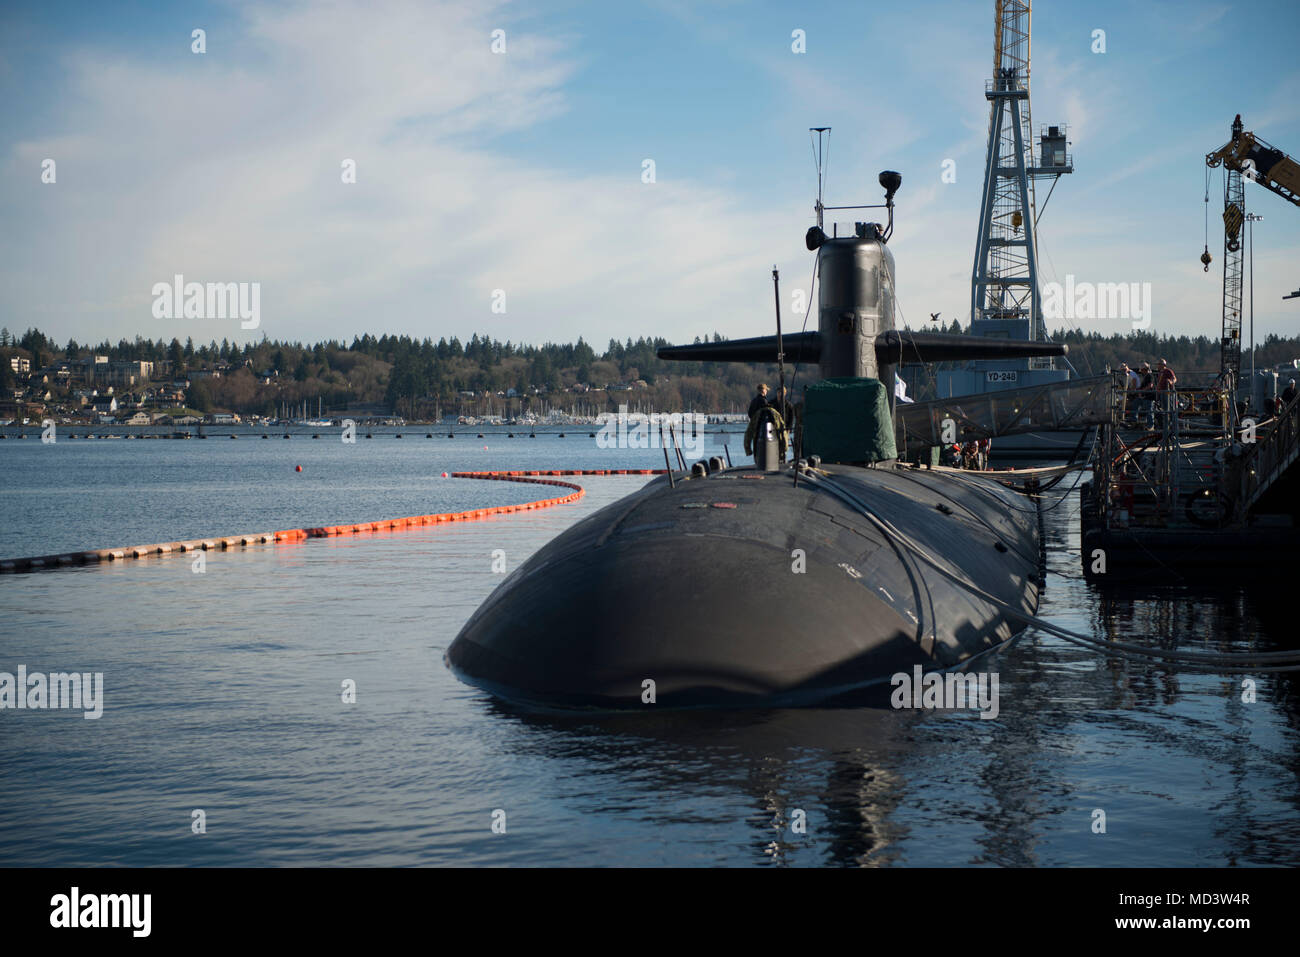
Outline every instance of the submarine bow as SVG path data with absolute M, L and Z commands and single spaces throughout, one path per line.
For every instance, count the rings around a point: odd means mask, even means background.
M 545 708 L 778 707 L 849 701 L 917 665 L 928 671 L 955 668 L 1011 639 L 1022 627 L 953 579 L 967 579 L 979 590 L 1031 614 L 1037 607 L 1038 536 L 1035 512 L 1011 507 L 1016 493 L 972 477 L 916 473 L 910 470 L 837 467 L 810 472 L 795 486 L 788 475 L 745 467 L 651 481 L 642 489 L 581 521 L 526 560 L 483 602 L 446 652 L 446 661 L 460 679 L 520 705 Z M 952 576 L 935 574 L 893 535 L 864 519 L 864 508 L 879 512 L 929 553 L 939 556 Z

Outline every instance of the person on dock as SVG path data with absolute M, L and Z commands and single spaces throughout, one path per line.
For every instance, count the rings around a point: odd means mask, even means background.
M 769 389 L 768 384 L 764 383 L 758 386 L 757 393 L 752 400 L 749 406 L 748 413 L 748 417 L 752 421 L 757 412 L 769 404 L 767 396 Z
M 1295 379 L 1290 379 L 1286 388 L 1282 393 L 1281 397 L 1284 407 L 1290 405 L 1295 399 L 1297 395 L 1297 387 Z
M 1173 410 L 1177 401 L 1175 390 L 1177 378 L 1165 359 L 1158 359 L 1156 382 L 1157 397 L 1159 408 L 1159 416 L 1162 428 L 1166 420 L 1167 413 Z
M 1161 358 L 1158 363 L 1157 372 L 1157 379 L 1156 386 L 1158 391 L 1170 391 L 1174 390 L 1177 380 L 1175 373 L 1168 365 L 1165 359 Z
M 1149 428 L 1154 428 L 1155 377 L 1151 369 L 1150 364 L 1144 361 L 1139 366 L 1140 379 L 1138 389 L 1139 402 L 1138 407 L 1138 414 L 1139 422 Z
M 1137 373 L 1125 363 L 1121 363 L 1121 370 L 1124 393 L 1121 418 L 1127 422 L 1131 410 L 1131 406 L 1135 403 L 1137 390 L 1139 389 L 1141 380 Z

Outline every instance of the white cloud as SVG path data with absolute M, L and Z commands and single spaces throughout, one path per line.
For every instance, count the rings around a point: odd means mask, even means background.
M 67 103 L 76 104 L 63 135 L 22 143 L 7 160 L 8 201 L 28 228 L 2 240 L 11 323 L 87 340 L 135 335 L 239 338 L 237 322 L 151 319 L 149 287 L 179 272 L 197 281 L 261 281 L 264 331 L 272 337 L 311 339 L 391 330 L 434 336 L 484 332 L 518 341 L 622 338 L 658 332 L 671 337 L 717 329 L 732 335 L 752 334 L 762 302 L 780 216 L 743 209 L 733 197 L 659 171 L 658 183 L 642 184 L 640 156 L 599 177 L 517 160 L 493 145 L 566 109 L 563 85 L 577 67 L 563 40 L 514 27 L 508 7 L 467 4 L 393 2 L 245 8 L 244 30 L 237 36 L 209 34 L 207 54 L 161 64 L 147 55 L 122 60 L 90 50 L 69 54 Z M 59 160 L 59 184 L 41 187 L 32 171 L 47 154 Z M 493 316 L 488 305 L 495 288 L 506 289 L 508 313 Z M 490 53 L 490 31 L 507 30 L 507 54 Z M 357 185 L 339 181 L 343 158 L 357 160 Z
M 572 109 L 570 86 L 602 81 L 583 72 L 585 38 L 560 35 L 502 4 L 389 2 L 242 7 L 236 30 L 211 31 L 205 56 L 145 47 L 127 57 L 99 47 L 69 51 L 63 63 L 66 86 L 0 161 L 0 200 L 8 229 L 0 234 L 0 275 L 9 328 L 37 325 L 58 338 L 150 337 L 243 338 L 237 323 L 152 319 L 150 286 L 179 272 L 198 281 L 261 281 L 264 327 L 252 334 L 307 340 L 389 330 L 436 337 L 484 332 L 513 341 L 593 341 L 658 334 L 679 342 L 715 330 L 737 337 L 771 330 L 770 265 L 780 264 L 785 288 L 806 287 L 812 263 L 800 240 L 810 222 L 811 180 L 805 128 L 835 113 L 828 202 L 878 202 L 874 175 L 887 165 L 904 173 L 894 245 L 902 307 L 915 325 L 932 311 L 966 319 L 989 108 L 981 93 L 988 55 L 956 25 L 941 26 L 941 49 L 926 60 L 900 52 L 896 87 L 861 85 L 726 33 L 721 19 L 686 26 L 719 33 L 719 56 L 769 78 L 779 94 L 772 116 L 741 131 L 798 161 L 771 163 L 785 178 L 713 175 L 708 186 L 690 178 L 695 169 L 740 164 L 715 150 L 693 170 L 663 162 L 654 185 L 640 183 L 642 153 L 594 173 L 577 143 L 571 159 L 518 146 L 547 136 L 546 124 Z M 1218 290 L 1194 262 L 1202 247 L 1201 158 L 1222 134 L 1146 137 L 1149 116 L 1121 108 L 1122 64 L 1035 43 L 1034 123 L 1069 121 L 1081 166 L 1057 188 L 1043 224 L 1044 278 L 1070 273 L 1097 281 L 1152 281 L 1184 333 L 1217 335 Z M 1273 202 L 1255 265 L 1261 288 L 1293 290 L 1296 217 L 1256 189 L 1252 209 Z M 1288 332 L 1294 321 L 1295 302 L 1273 306 L 1265 328 Z M 39 184 L 39 163 L 50 155 L 60 164 L 57 186 Z M 44 94 L 11 75 L 5 88 L 36 103 Z M 957 184 L 940 184 L 941 160 L 958 159 Z M 506 29 L 508 54 L 490 54 L 490 31 Z M 342 159 L 358 161 L 358 184 L 340 183 Z M 1284 126 L 1258 121 L 1260 132 L 1287 147 Z M 491 293 L 507 290 L 507 315 L 490 313 Z

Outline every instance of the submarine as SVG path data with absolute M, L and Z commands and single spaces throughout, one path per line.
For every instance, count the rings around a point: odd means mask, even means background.
M 511 572 L 464 624 L 443 657 L 457 678 L 513 705 L 540 710 L 836 706 L 888 688 L 897 673 L 963 670 L 1015 637 L 1038 606 L 1040 582 L 1039 516 L 1035 502 L 979 473 L 916 467 L 898 459 L 892 407 L 896 366 L 904 363 L 1065 355 L 1066 346 L 1040 341 L 997 340 L 895 328 L 895 261 L 888 247 L 900 174 L 881 172 L 884 205 L 823 208 L 805 237 L 820 276 L 816 330 L 787 335 L 771 336 L 661 348 L 658 356 L 672 360 L 795 363 L 813 369 L 793 395 L 793 462 L 778 447 L 780 418 L 760 409 L 751 460 L 734 466 L 717 457 L 661 476 L 561 533 Z M 855 222 L 851 236 L 826 235 L 821 220 L 824 208 L 883 208 L 889 224 Z

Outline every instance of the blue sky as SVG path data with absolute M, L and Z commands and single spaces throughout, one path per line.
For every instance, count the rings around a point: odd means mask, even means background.
M 0 14 L 0 215 L 0 325 L 86 341 L 132 337 L 317 339 L 387 332 L 535 342 L 654 335 L 682 341 L 714 330 L 735 337 L 771 331 L 771 265 L 781 267 L 785 292 L 807 287 L 813 261 L 802 245 L 816 188 L 807 127 L 832 126 L 827 203 L 879 202 L 878 170 L 903 172 L 893 245 L 903 315 L 918 326 L 931 311 L 966 321 L 988 116 L 982 87 L 992 65 L 993 0 L 899 4 L 645 3 L 337 2 L 329 3 L 9 3 Z M 1300 156 L 1300 68 L 1292 50 L 1300 15 L 1295 3 L 1041 2 L 1033 13 L 1033 124 L 1069 123 L 1076 171 L 1057 187 L 1039 225 L 1043 280 L 1151 283 L 1154 333 L 1218 335 L 1221 285 L 1221 173 L 1211 179 L 1210 274 L 1197 262 L 1205 239 L 1204 154 L 1225 142 L 1234 113 L 1271 144 Z M 1255 228 L 1256 336 L 1300 331 L 1300 301 L 1280 298 L 1300 286 L 1300 209 L 1250 184 L 1246 208 L 1265 217 Z M 178 273 L 198 282 L 261 282 L 262 328 L 246 333 L 235 319 L 154 319 L 150 287 Z M 1126 319 L 1085 322 L 1104 334 L 1129 328 Z M 42 159 L 57 161 L 57 183 L 40 183 Z M 192 29 L 207 30 L 207 53 L 191 53 Z M 357 183 L 341 183 L 340 162 L 357 161 Z M 805 30 L 807 53 L 791 52 L 792 30 Z M 489 50 L 494 29 L 505 30 L 506 54 Z M 1091 52 L 1093 30 L 1106 30 L 1106 53 Z M 642 183 L 642 160 L 654 159 L 656 182 Z M 956 162 L 957 182 L 940 182 L 946 159 Z M 495 289 L 505 290 L 506 313 L 491 312 Z

